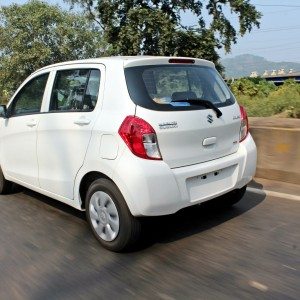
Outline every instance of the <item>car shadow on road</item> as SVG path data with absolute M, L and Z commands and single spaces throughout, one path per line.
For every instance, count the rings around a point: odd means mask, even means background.
M 27 196 L 33 199 L 35 199 L 42 203 L 46 204 L 47 206 L 58 210 L 78 218 L 85 220 L 85 215 L 84 211 L 81 211 L 74 208 L 68 205 L 54 199 L 41 194 L 16 184 L 14 184 L 12 190 L 10 194 L 17 194 L 22 193 Z
M 217 226 L 243 214 L 260 204 L 266 197 L 266 193 L 259 193 L 259 194 L 247 191 L 245 195 L 241 201 L 232 207 L 223 207 L 219 204 L 222 199 L 217 199 L 198 205 L 187 208 L 180 211 L 173 215 L 158 217 L 153 217 L 144 219 L 142 241 L 137 250 L 150 247 L 151 245 L 159 243 L 169 243 L 192 235 L 197 234 Z
M 263 190 L 263 185 L 255 180 L 254 178 L 248 185 L 250 187 L 258 189 Z
M 198 234 L 209 229 L 217 226 L 243 214 L 260 204 L 267 196 L 263 193 L 255 193 L 247 191 L 245 195 L 241 201 L 232 207 L 227 208 L 220 205 L 222 199 L 217 199 L 183 209 L 175 214 L 171 215 L 155 217 L 149 217 L 141 218 L 142 226 L 142 232 L 141 237 L 135 248 L 129 251 L 134 252 L 140 251 L 160 243 L 168 243 L 185 238 L 192 235 Z M 31 198 L 37 200 L 41 203 L 65 213 L 86 221 L 85 213 L 53 199 L 22 187 L 16 186 L 14 193 L 22 193 Z

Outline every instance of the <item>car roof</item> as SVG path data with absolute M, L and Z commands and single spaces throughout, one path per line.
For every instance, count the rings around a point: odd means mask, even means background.
M 63 66 L 67 66 L 77 64 L 102 64 L 106 65 L 113 64 L 118 64 L 123 65 L 124 68 L 128 67 L 145 65 L 162 64 L 169 64 L 169 59 L 190 59 L 194 60 L 194 64 L 198 65 L 202 65 L 212 67 L 214 67 L 214 64 L 212 62 L 202 59 L 187 57 L 178 57 L 156 56 L 140 55 L 138 56 L 118 56 L 104 57 L 87 59 L 70 61 L 63 62 L 50 65 L 44 67 L 40 69 L 35 71 L 34 73 L 49 69 Z

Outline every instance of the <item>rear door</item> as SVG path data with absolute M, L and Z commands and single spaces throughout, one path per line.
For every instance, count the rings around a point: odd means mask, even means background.
M 134 67 L 125 71 L 130 94 L 133 99 L 139 101 L 136 112 L 137 116 L 142 118 L 151 124 L 156 132 L 161 153 L 164 161 L 172 168 L 195 164 L 212 160 L 234 153 L 238 149 L 240 126 L 240 113 L 239 108 L 228 88 L 214 68 L 209 67 L 180 64 L 174 65 L 158 65 L 139 67 Z M 223 113 L 218 118 L 215 110 L 206 107 L 198 100 L 208 100 Z M 131 86 L 137 81 L 141 87 L 133 92 Z
M 73 188 L 76 175 L 84 161 L 86 152 L 89 144 L 93 127 L 98 113 L 98 99 L 100 83 L 102 87 L 104 68 L 100 64 L 98 67 L 86 65 L 75 65 L 71 67 L 63 67 L 57 70 L 53 77 L 53 87 L 49 103 L 49 111 L 41 116 L 38 128 L 38 135 L 37 152 L 39 167 L 39 179 L 40 187 L 45 190 L 69 199 L 73 199 Z

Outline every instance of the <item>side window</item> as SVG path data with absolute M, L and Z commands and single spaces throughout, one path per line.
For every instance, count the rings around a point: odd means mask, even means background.
M 50 111 L 91 111 L 95 108 L 98 96 L 100 81 L 100 71 L 95 69 L 96 70 L 84 69 L 75 69 L 73 70 L 69 70 L 57 71 L 56 77 L 51 97 L 50 107 Z
M 12 105 L 10 109 L 11 113 L 11 116 L 15 116 L 40 112 L 42 102 L 45 89 L 49 74 L 47 73 L 34 78 L 25 85 L 19 92 L 14 99 Z

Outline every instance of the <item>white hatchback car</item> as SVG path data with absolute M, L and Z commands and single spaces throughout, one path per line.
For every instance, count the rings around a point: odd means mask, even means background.
M 36 71 L 21 85 L 7 106 L 0 106 L 0 193 L 6 193 L 14 182 L 82 210 L 86 210 L 87 218 L 94 234 L 103 246 L 114 251 L 124 250 L 135 242 L 140 232 L 140 216 L 154 216 L 172 214 L 183 208 L 201 203 L 220 196 L 220 203 L 231 205 L 243 198 L 247 183 L 251 180 L 256 168 L 256 146 L 248 130 L 248 122 L 245 110 L 239 105 L 211 62 L 199 59 L 189 58 L 140 56 L 136 57 L 116 57 L 67 62 L 49 66 Z

